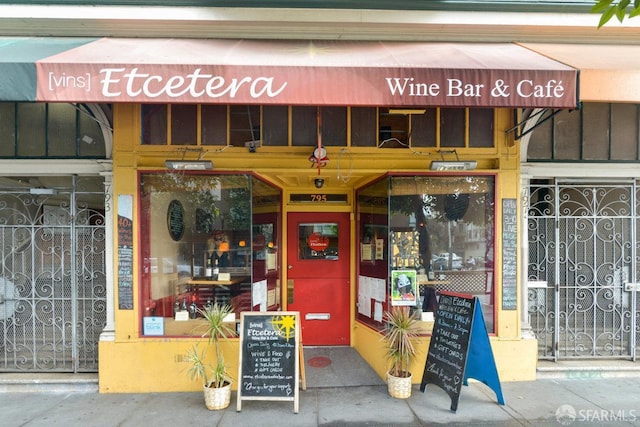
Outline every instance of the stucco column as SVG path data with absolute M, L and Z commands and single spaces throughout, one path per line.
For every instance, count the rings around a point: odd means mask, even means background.
M 104 191 L 105 204 L 105 267 L 106 299 L 106 323 L 105 327 L 100 335 L 100 341 L 115 341 L 115 324 L 114 277 L 113 250 L 115 242 L 114 239 L 114 231 L 113 188 L 112 183 L 113 175 L 112 171 L 101 173 L 104 178 L 105 193 Z
M 521 258 L 520 262 L 521 272 L 520 276 L 521 282 L 521 336 L 524 338 L 536 338 L 529 322 L 528 309 L 528 296 L 529 292 L 528 269 L 529 256 L 528 237 L 528 224 L 529 192 L 530 177 L 525 171 L 529 170 L 521 166 L 527 164 L 527 154 L 532 128 L 536 126 L 537 122 L 541 115 L 541 109 L 534 109 L 532 113 L 532 117 L 538 117 L 534 120 L 529 120 L 525 123 L 523 131 L 524 135 L 520 139 L 520 157 L 521 165 L 520 172 L 521 215 L 520 222 L 521 226 L 520 239 L 520 250 Z

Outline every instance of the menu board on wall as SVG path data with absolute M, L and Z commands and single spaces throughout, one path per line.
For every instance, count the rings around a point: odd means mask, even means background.
M 118 222 L 117 226 L 118 234 L 118 308 L 122 310 L 133 310 L 133 238 L 132 234 L 133 214 L 133 195 L 118 195 Z
M 184 234 L 185 225 L 184 220 L 185 213 L 184 208 L 181 202 L 177 200 L 173 200 L 168 204 L 167 217 L 167 225 L 170 237 L 175 241 L 181 240 Z
M 294 401 L 294 412 L 298 414 L 299 377 L 300 379 L 299 360 L 300 326 L 298 312 L 242 312 L 240 330 L 240 353 L 237 400 L 237 410 L 241 411 L 241 400 L 267 400 Z
M 502 303 L 502 310 L 517 310 L 517 288 L 516 284 L 517 280 L 516 268 L 517 262 L 517 212 L 516 199 L 503 199 L 502 202 Z

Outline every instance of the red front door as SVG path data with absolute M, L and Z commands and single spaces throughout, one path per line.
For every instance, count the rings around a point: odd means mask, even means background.
M 350 257 L 350 217 L 348 213 L 289 213 L 287 225 L 288 303 L 288 310 L 300 312 L 302 321 L 302 340 L 304 345 L 350 345 L 350 283 L 349 279 Z

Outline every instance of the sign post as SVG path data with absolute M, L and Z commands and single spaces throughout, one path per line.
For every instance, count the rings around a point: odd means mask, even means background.
M 468 378 L 477 379 L 490 387 L 496 394 L 498 402 L 504 406 L 504 401 L 496 366 L 483 317 L 480 303 L 477 297 L 449 292 L 442 292 L 439 298 L 434 327 L 430 343 L 422 380 L 420 390 L 424 392 L 428 383 L 432 383 L 443 389 L 451 398 L 451 411 L 456 412 L 462 385 L 468 385 Z
M 241 316 L 240 335 L 240 353 L 237 398 L 237 411 L 241 410 L 242 400 L 261 400 L 294 401 L 294 413 L 298 413 L 299 403 L 299 383 L 300 379 L 299 362 L 300 324 L 298 312 L 243 312 Z

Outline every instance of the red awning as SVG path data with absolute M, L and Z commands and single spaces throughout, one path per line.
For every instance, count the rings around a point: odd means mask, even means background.
M 51 102 L 133 102 L 310 105 L 374 106 L 509 107 L 538 107 L 575 108 L 577 104 L 577 70 L 512 43 L 437 43 L 346 41 L 311 41 L 192 39 L 118 39 L 104 38 L 37 61 L 37 100 Z

